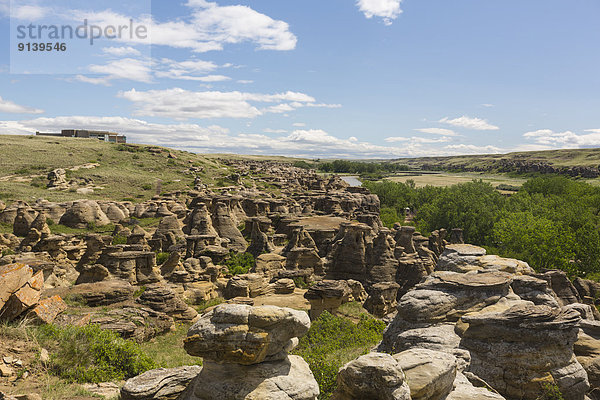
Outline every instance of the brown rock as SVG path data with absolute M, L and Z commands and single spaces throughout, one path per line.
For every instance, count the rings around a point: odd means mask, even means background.
M 52 323 L 57 316 L 61 313 L 67 309 L 67 305 L 62 299 L 61 297 L 56 295 L 42 300 L 28 313 L 27 318 L 32 320 L 37 323 L 44 324 L 48 324 Z

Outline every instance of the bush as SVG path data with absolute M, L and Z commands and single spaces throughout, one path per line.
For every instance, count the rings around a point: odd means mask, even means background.
M 122 339 L 114 332 L 101 329 L 98 325 L 90 325 L 83 327 L 68 326 L 63 328 L 52 325 L 47 325 L 39 328 L 41 339 L 48 342 L 54 342 L 55 346 L 51 353 L 50 362 L 50 370 L 55 374 L 69 381 L 82 383 L 87 382 L 97 383 L 131 378 L 156 367 L 155 362 L 141 351 L 139 345 L 131 341 Z
M 156 255 L 156 261 L 157 265 L 161 265 L 165 262 L 166 262 L 170 255 L 169 253 L 165 252 L 158 252 Z
M 140 187 L 144 190 L 150 190 L 152 189 L 152 185 L 150 184 L 144 184 Z
M 120 245 L 127 244 L 127 236 L 117 235 L 113 238 L 112 244 L 115 245 Z
M 249 253 L 236 253 L 232 251 L 230 254 L 229 259 L 224 263 L 228 268 L 229 272 L 233 275 L 245 274 L 248 273 L 255 263 L 254 257 Z
M 309 170 L 314 168 L 313 166 L 305 161 L 301 160 L 294 162 L 293 165 L 294 167 Z
M 377 320 L 366 314 L 362 314 L 357 324 L 345 318 L 334 316 L 325 311 L 314 321 L 307 335 L 301 338 L 298 347 L 291 352 L 303 357 L 308 364 L 319 385 L 321 393 L 318 399 L 328 399 L 335 389 L 338 369 L 346 363 L 366 353 L 381 340 L 385 324 L 381 321 Z

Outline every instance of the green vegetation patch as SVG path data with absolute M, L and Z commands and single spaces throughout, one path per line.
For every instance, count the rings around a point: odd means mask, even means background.
M 248 273 L 255 263 L 254 257 L 249 253 L 239 253 L 231 252 L 229 258 L 225 262 L 225 264 L 228 268 L 229 272 L 233 275 L 245 274 Z
M 382 338 L 382 333 L 385 327 L 384 323 L 371 317 L 366 314 L 362 314 L 358 323 L 354 323 L 346 318 L 334 316 L 325 311 L 314 321 L 307 335 L 301 338 L 298 346 L 292 353 L 303 357 L 310 367 L 319 385 L 321 393 L 318 399 L 329 399 L 336 386 L 338 369 L 348 362 L 370 351 Z
M 38 339 L 51 348 L 50 368 L 53 373 L 70 382 L 91 382 L 95 383 L 127 379 L 138 375 L 146 371 L 157 367 L 153 359 L 143 352 L 138 344 L 132 341 L 123 339 L 113 332 L 101 329 L 98 325 L 58 327 L 53 325 L 47 325 L 39 328 Z

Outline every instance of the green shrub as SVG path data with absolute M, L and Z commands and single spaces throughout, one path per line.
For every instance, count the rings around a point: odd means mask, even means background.
M 563 394 L 561 392 L 558 386 L 555 384 L 544 383 L 542 386 L 543 388 L 543 394 L 535 400 L 564 400 Z
M 144 184 L 140 187 L 144 190 L 150 190 L 152 189 L 152 185 L 150 184 Z
M 127 244 L 127 236 L 117 235 L 113 238 L 112 243 L 114 245 L 122 245 Z
M 225 298 L 218 297 L 213 299 L 207 300 L 202 302 L 196 306 L 196 310 L 200 313 L 209 308 L 223 303 L 225 302 Z
M 301 338 L 298 347 L 292 353 L 303 357 L 308 364 L 319 385 L 321 393 L 319 399 L 328 399 L 335 389 L 338 369 L 346 363 L 366 353 L 381 340 L 385 324 L 381 321 L 377 320 L 366 314 L 362 314 L 357 324 L 345 318 L 334 316 L 325 311 L 314 321 L 307 335 Z
M 229 272 L 233 275 L 245 274 L 248 273 L 255 263 L 254 257 L 249 253 L 236 253 L 232 251 L 230 254 L 229 259 L 224 263 L 228 268 Z
M 293 279 L 294 283 L 297 288 L 306 289 L 308 289 L 311 285 L 305 281 L 304 277 L 296 277 L 294 278 Z
M 156 255 L 156 261 L 157 265 L 161 265 L 165 262 L 166 262 L 170 255 L 169 253 L 165 252 L 158 252 Z
M 55 346 L 51 349 L 50 369 L 53 373 L 71 382 L 104 382 L 131 378 L 156 367 L 155 362 L 141 351 L 139 345 L 131 341 L 122 339 L 114 332 L 102 329 L 97 325 L 90 325 L 83 327 L 68 326 L 63 328 L 52 325 L 47 325 L 39 328 L 41 339 L 47 342 L 54 342 Z
M 9 255 L 13 255 L 16 253 L 13 250 L 9 249 L 3 249 L 1 253 L 2 257 Z
M 303 160 L 298 160 L 300 161 L 295 161 L 293 164 L 294 167 L 309 170 L 314 168 L 312 165 Z

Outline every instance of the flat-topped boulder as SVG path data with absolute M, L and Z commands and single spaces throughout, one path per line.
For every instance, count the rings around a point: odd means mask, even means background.
M 223 304 L 202 316 L 189 330 L 184 346 L 189 354 L 220 363 L 235 363 L 245 365 L 257 364 L 265 361 L 280 360 L 284 358 L 288 351 L 294 348 L 297 344 L 297 338 L 304 335 L 310 327 L 310 320 L 305 312 L 271 306 L 252 307 L 247 305 L 229 304 Z
M 384 400 L 411 400 L 410 391 L 405 375 L 396 359 L 394 359 L 391 355 L 382 353 L 369 353 L 358 358 L 346 364 L 339 370 L 337 378 L 337 387 L 331 398 L 333 400 L 348 400 L 361 399 Z
M 324 311 L 334 314 L 341 305 L 349 301 L 352 295 L 352 291 L 345 280 L 323 280 L 310 287 L 304 296 L 311 303 L 310 317 L 314 320 Z
M 532 274 L 535 272 L 526 262 L 514 259 L 501 257 L 494 255 L 486 255 L 486 251 L 484 248 L 468 244 L 448 244 L 445 248 L 438 261 L 436 269 L 440 270 L 451 271 L 464 273 L 472 271 L 478 271 L 493 270 L 506 272 L 514 274 Z
M 471 273 L 465 274 L 443 271 L 432 273 L 423 283 L 416 286 L 414 290 L 410 291 L 401 298 L 398 304 L 398 316 L 409 321 L 434 322 L 455 321 L 466 313 L 478 311 L 485 307 L 498 301 L 509 294 L 512 275 L 500 272 Z
M 576 359 L 573 350 L 573 345 L 577 339 L 578 325 L 581 319 L 579 312 L 573 309 L 564 309 L 524 304 L 518 304 L 501 313 L 483 313 L 462 317 L 462 322 L 468 325 L 462 332 L 461 346 L 469 350 L 471 357 L 470 371 L 485 381 L 507 398 L 537 399 L 543 392 L 543 382 L 557 385 L 567 400 L 582 400 L 589 388 L 586 372 Z

